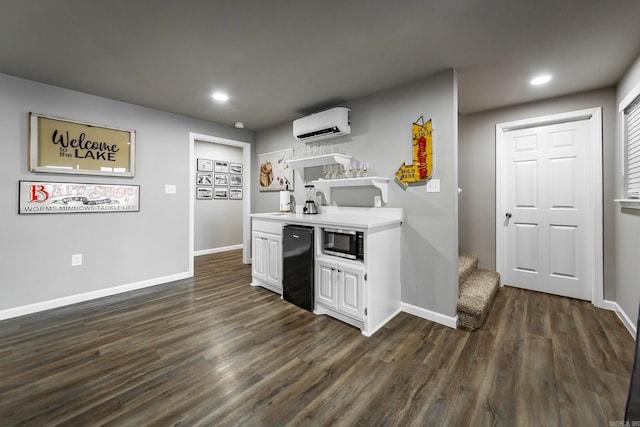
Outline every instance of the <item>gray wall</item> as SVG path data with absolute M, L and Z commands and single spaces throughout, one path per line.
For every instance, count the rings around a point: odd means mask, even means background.
M 231 200 L 215 199 L 211 200 L 195 199 L 194 214 L 195 219 L 194 228 L 194 251 L 204 251 L 242 244 L 243 230 L 243 200 Z M 196 141 L 194 149 L 194 158 L 207 158 L 213 160 L 225 160 L 230 162 L 243 163 L 243 148 L 200 141 Z
M 189 271 L 189 198 L 188 187 L 190 182 L 189 131 L 252 143 L 254 135 L 250 132 L 102 98 L 0 74 L 0 128 L 3 134 L 0 161 L 0 198 L 3 202 L 0 211 L 0 240 L 2 247 L 0 258 L 0 310 L 21 306 L 147 280 L 152 280 Z M 28 115 L 30 111 L 80 121 L 137 130 L 136 175 L 134 179 L 66 175 L 36 174 L 28 172 Z M 141 186 L 140 213 L 17 215 L 18 180 L 40 180 L 73 182 L 137 184 Z M 71 254 L 84 254 L 84 265 L 71 268 Z M 176 184 L 178 194 L 170 195 L 164 194 L 164 184 Z
M 367 97 L 347 105 L 352 109 L 352 135 L 330 141 L 343 152 L 370 163 L 370 175 L 391 177 L 388 207 L 404 207 L 405 221 L 402 227 L 402 302 L 449 316 L 455 316 L 457 299 L 457 175 L 457 96 L 455 72 L 451 70 L 426 79 Z M 393 181 L 396 172 L 403 162 L 411 160 L 411 123 L 424 114 L 425 119 L 432 118 L 434 127 L 435 165 L 434 177 L 441 180 L 441 193 L 426 193 L 426 186 L 411 187 L 405 191 Z M 257 154 L 293 147 L 299 150 L 303 145 L 293 139 L 291 122 L 257 133 L 252 164 L 257 164 Z M 279 198 L 277 193 L 260 193 L 256 178 L 253 187 L 252 212 L 277 211 Z M 377 190 L 343 189 L 339 199 L 352 205 L 372 205 Z M 301 176 L 295 175 L 295 196 L 298 203 L 305 201 Z M 307 169 L 307 180 L 320 177 L 321 168 Z
M 615 220 L 615 241 L 616 295 L 616 301 L 635 325 L 638 320 L 638 303 L 640 299 L 640 263 L 638 257 L 640 253 L 640 210 L 622 209 L 618 206 L 614 206 Z M 615 195 L 619 198 L 623 197 L 623 169 L 621 160 L 622 156 L 622 135 L 621 120 L 617 119 L 616 123 L 615 186 Z M 618 85 L 616 100 L 616 108 L 622 100 L 640 81 L 640 56 Z M 604 199 L 611 205 L 610 199 Z
M 459 117 L 459 184 L 462 191 L 459 197 L 459 236 L 460 252 L 478 255 L 481 268 L 495 269 L 496 263 L 495 214 L 495 124 L 595 107 L 603 107 L 603 176 L 604 204 L 604 263 L 605 299 L 614 300 L 616 296 L 615 284 L 614 229 L 614 162 L 619 158 L 615 153 L 616 142 L 615 135 L 616 112 L 614 87 L 549 100 Z

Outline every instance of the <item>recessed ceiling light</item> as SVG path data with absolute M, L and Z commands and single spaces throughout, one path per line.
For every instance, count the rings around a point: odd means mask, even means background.
M 552 78 L 550 75 L 541 75 L 534 78 L 530 81 L 530 84 L 535 86 L 544 84 L 549 82 Z
M 220 92 L 214 92 L 212 96 L 216 101 L 225 102 L 229 100 L 229 96 L 227 94 Z
M 234 125 L 234 127 L 240 129 L 244 128 L 244 123 L 240 121 L 236 121 Z

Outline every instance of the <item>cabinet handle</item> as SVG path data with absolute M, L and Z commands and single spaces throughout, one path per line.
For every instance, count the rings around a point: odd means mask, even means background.
M 342 272 L 342 270 L 338 269 L 338 271 L 337 269 L 338 273 Z
M 333 271 L 337 270 L 333 267 L 330 269 Z

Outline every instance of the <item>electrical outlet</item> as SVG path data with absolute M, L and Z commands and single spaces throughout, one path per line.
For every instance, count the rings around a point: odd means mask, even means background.
M 440 179 L 432 179 L 427 182 L 427 186 L 426 191 L 429 192 L 440 192 Z
M 71 258 L 71 266 L 78 266 L 82 265 L 83 261 L 82 256 L 83 258 L 82 254 L 73 254 Z
M 177 190 L 175 185 L 166 184 L 165 187 L 165 194 L 176 194 Z

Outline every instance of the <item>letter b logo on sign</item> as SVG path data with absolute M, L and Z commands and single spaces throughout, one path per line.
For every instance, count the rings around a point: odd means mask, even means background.
M 32 185 L 31 188 L 31 197 L 30 202 L 42 202 L 46 201 L 49 197 L 50 196 L 48 192 L 46 190 L 44 185 Z

